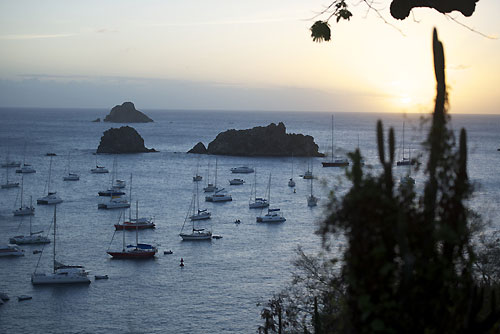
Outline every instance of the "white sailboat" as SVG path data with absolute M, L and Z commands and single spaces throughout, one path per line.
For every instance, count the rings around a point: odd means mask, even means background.
M 296 184 L 294 180 L 293 179 L 294 170 L 293 161 L 293 156 L 292 154 L 291 166 L 292 164 L 291 173 L 291 177 L 288 182 L 288 186 L 291 187 L 295 187 Z
M 306 179 L 312 179 L 314 178 L 313 173 L 312 163 L 309 160 L 308 164 L 308 168 L 306 172 L 304 173 L 303 178 Z
M 26 153 L 26 142 L 24 146 L 23 162 L 22 166 L 18 169 L 16 169 L 16 173 L 20 173 L 24 174 L 35 173 L 36 171 L 31 165 L 26 163 L 25 161 Z
M 65 265 L 56 261 L 56 212 L 57 204 L 54 207 L 54 214 L 53 223 L 54 227 L 53 250 L 53 271 L 50 273 L 41 273 L 37 272 L 38 262 L 37 266 L 31 276 L 31 281 L 33 285 L 63 284 L 89 284 L 90 280 L 88 277 L 88 273 L 83 266 L 71 266 Z
M 17 245 L 26 244 L 39 244 L 50 243 L 50 239 L 46 236 L 42 235 L 43 231 L 33 232 L 32 229 L 32 219 L 30 214 L 29 223 L 29 235 L 25 236 L 23 235 L 15 236 L 9 239 L 9 242 L 13 244 L 19 244 Z M 30 207 L 32 202 L 30 197 Z
M 214 194 L 206 196 L 205 195 L 205 200 L 208 202 L 223 202 L 232 201 L 232 197 L 231 195 L 226 193 L 224 188 L 217 190 Z
M 257 194 L 257 172 L 255 169 L 254 179 L 254 183 L 251 190 L 251 194 L 249 203 L 249 207 L 250 209 L 255 208 L 264 208 L 269 206 L 270 186 L 271 178 L 271 174 L 270 174 L 268 183 L 267 192 L 267 198 L 257 197 L 256 192 Z
M 99 191 L 98 194 L 100 196 L 120 196 L 125 195 L 125 193 L 122 189 L 126 185 L 125 181 L 116 179 L 117 171 L 117 163 L 116 156 L 113 162 L 113 167 L 110 179 L 110 185 L 108 189 Z
M 318 199 L 318 198 L 313 195 L 313 179 L 310 179 L 310 194 L 307 198 L 307 204 L 309 207 L 313 207 L 317 205 Z
M 334 118 L 332 114 L 331 129 L 331 160 L 322 162 L 322 166 L 325 167 L 344 167 L 349 166 L 349 162 L 347 158 L 340 158 L 335 156 L 334 153 Z
M 256 217 L 256 221 L 262 223 L 274 223 L 285 222 L 286 220 L 279 208 L 275 208 L 273 209 L 268 209 L 268 213 L 263 216 Z
M 63 181 L 78 181 L 79 179 L 79 175 L 75 173 L 71 173 L 70 164 L 70 152 L 68 152 L 68 160 L 67 171 L 67 175 L 63 177 Z
M 154 219 L 154 217 L 149 218 L 143 217 L 139 217 L 138 210 L 138 201 L 136 201 L 136 217 L 134 218 L 131 217 L 131 208 L 129 211 L 129 220 L 122 223 L 118 222 L 118 223 L 114 225 L 116 230 L 125 230 L 140 229 L 144 229 L 155 228 Z
M 397 166 L 408 166 L 412 164 L 411 162 L 410 153 L 410 148 L 408 148 L 408 157 L 405 156 L 405 122 L 403 122 L 402 142 L 402 147 L 401 145 L 400 153 L 401 159 L 396 162 Z
M 10 160 L 10 151 L 8 148 L 7 152 L 6 159 L 5 163 L 1 164 L 1 167 L 6 168 L 15 168 L 20 167 L 21 163 L 18 161 Z
M 107 169 L 103 166 L 99 166 L 97 160 L 97 153 L 95 153 L 96 159 L 96 167 L 91 169 L 91 173 L 98 174 L 109 173 L 108 169 Z
M 207 177 L 207 185 L 208 186 L 204 187 L 204 192 L 214 192 L 218 190 L 217 185 L 217 176 L 218 162 L 216 158 L 215 178 L 215 182 L 213 183 L 214 184 L 210 183 L 210 173 L 209 175 L 210 167 L 210 161 L 208 162 Z
M 98 203 L 98 209 L 112 209 L 125 208 L 129 208 L 130 206 L 130 202 L 125 198 L 121 197 L 121 195 L 112 195 L 111 197 L 110 195 L 110 200 L 102 203 Z M 132 175 L 131 173 L 130 180 L 130 200 L 131 202 L 132 190 Z M 101 194 L 98 195 L 102 196 Z
M 52 156 L 50 157 L 49 170 L 47 186 L 47 195 L 37 199 L 37 204 L 46 205 L 52 205 L 57 204 L 63 202 L 63 200 L 58 196 L 57 195 L 55 191 L 51 192 L 50 188 L 51 182 L 51 172 L 52 160 Z
M 192 221 L 195 220 L 201 220 L 210 219 L 211 217 L 211 213 L 206 209 L 200 209 L 199 200 L 199 190 L 198 183 L 196 183 L 196 194 L 193 195 L 197 198 L 196 199 L 193 204 L 192 213 L 193 214 L 189 217 Z
M 6 173 L 5 177 L 6 179 L 5 183 L 1 185 L 1 189 L 7 189 L 14 188 L 19 186 L 19 182 L 10 182 L 9 179 L 9 174 L 10 168 L 6 168 Z M 8 161 L 7 159 L 5 165 L 8 165 Z
M 13 215 L 16 216 L 34 215 L 35 208 L 31 205 L 31 202 L 29 207 L 24 205 L 23 204 L 24 181 L 24 174 L 21 179 L 20 199 L 20 207 L 13 211 Z
M 202 176 L 200 175 L 199 174 L 199 157 L 198 159 L 196 173 L 195 177 L 194 175 L 193 178 L 193 182 L 198 182 L 202 180 Z
M 212 240 L 212 232 L 203 228 L 199 228 L 195 227 L 195 220 L 191 220 L 191 227 L 190 229 L 186 227 L 186 223 L 188 219 L 191 212 L 191 208 L 194 206 L 195 200 L 195 196 L 194 194 L 191 203 L 179 235 L 183 240 L 188 241 L 195 241 Z M 187 231 L 184 230 L 187 229 Z
M 256 221 L 258 222 L 267 223 L 282 222 L 286 221 L 286 220 L 279 208 L 268 208 L 267 212 L 265 215 L 256 217 Z M 271 180 L 271 174 L 269 175 L 268 194 L 268 199 L 267 203 L 269 207 L 271 200 L 270 202 L 271 196 L 270 198 Z
M 24 256 L 24 250 L 23 250 L 16 246 L 8 245 L 0 245 L 0 257 L 15 256 Z

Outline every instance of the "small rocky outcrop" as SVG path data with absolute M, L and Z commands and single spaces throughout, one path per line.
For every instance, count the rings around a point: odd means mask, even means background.
M 142 123 L 153 122 L 153 120 L 143 113 L 137 110 L 132 102 L 125 102 L 121 105 L 118 105 L 112 108 L 109 114 L 105 117 L 104 122 L 125 123 Z
M 100 122 L 101 120 L 102 119 L 98 118 L 92 121 L 93 122 Z
M 198 142 L 192 149 L 187 152 L 187 153 L 202 154 L 206 154 L 208 153 L 207 149 L 203 143 L 202 142 Z
M 119 128 L 110 128 L 104 132 L 97 150 L 97 153 L 110 153 L 114 154 L 131 153 L 138 153 L 157 152 L 153 149 L 149 149 L 144 146 L 144 140 L 134 128 L 128 126 L 124 126 Z
M 208 154 L 221 155 L 248 156 L 310 156 L 319 157 L 324 155 L 318 152 L 318 146 L 314 141 L 313 136 L 298 134 L 287 134 L 285 125 L 281 122 L 277 125 L 273 123 L 265 127 L 255 127 L 251 129 L 239 130 L 232 129 L 218 134 L 216 138 L 209 144 L 207 150 Z M 200 145 L 198 144 L 193 149 Z

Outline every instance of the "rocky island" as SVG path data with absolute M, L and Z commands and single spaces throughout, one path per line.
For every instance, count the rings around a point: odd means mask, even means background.
M 223 155 L 244 156 L 300 156 L 321 157 L 325 155 L 318 152 L 318 146 L 314 141 L 313 136 L 298 134 L 287 134 L 285 125 L 281 122 L 277 125 L 272 123 L 265 127 L 255 127 L 251 129 L 239 130 L 232 129 L 218 134 L 216 138 L 210 142 L 207 149 L 202 143 L 196 144 L 188 153 Z
M 137 153 L 158 152 L 154 149 L 149 149 L 144 146 L 144 140 L 134 128 L 128 126 L 124 126 L 119 128 L 110 128 L 104 132 L 97 150 L 97 153 L 110 153 L 114 154 L 131 153 Z
M 104 122 L 125 123 L 142 123 L 153 122 L 153 120 L 143 113 L 137 110 L 132 102 L 125 102 L 121 105 L 117 105 L 111 109 L 110 113 L 104 118 Z

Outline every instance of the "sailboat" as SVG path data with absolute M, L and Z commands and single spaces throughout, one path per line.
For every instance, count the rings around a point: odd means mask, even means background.
M 68 266 L 56 261 L 56 212 L 57 204 L 54 207 L 54 214 L 53 223 L 54 227 L 53 250 L 53 269 L 52 273 L 38 273 L 37 270 L 38 264 L 31 276 L 31 281 L 33 285 L 62 284 L 89 284 L 90 280 L 88 277 L 88 273 L 83 266 Z
M 202 180 L 202 176 L 198 174 L 199 168 L 199 157 L 198 160 L 196 172 L 196 175 L 192 177 L 194 182 L 198 182 Z
M 331 145 L 332 149 L 331 156 L 331 161 L 326 161 L 322 162 L 322 166 L 325 167 L 345 167 L 349 165 L 349 161 L 345 158 L 341 158 L 335 157 L 334 152 L 334 118 L 332 114 L 331 137 Z
M 51 179 L 51 178 L 51 177 L 52 156 L 50 157 L 49 170 L 47 188 L 48 192 L 46 196 L 37 199 L 37 204 L 47 205 L 51 205 L 56 204 L 63 202 L 63 200 L 58 196 L 57 196 L 55 191 L 53 192 L 50 191 Z
M 306 172 L 304 173 L 303 178 L 304 179 L 312 179 L 314 178 L 312 168 L 313 170 L 312 165 L 312 164 L 309 160 L 308 164 L 308 168 Z
M 96 157 L 96 167 L 91 169 L 91 173 L 99 174 L 108 173 L 109 173 L 108 169 L 107 169 L 103 166 L 99 166 L 97 162 L 97 153 L 95 153 Z
M 293 179 L 294 170 L 293 161 L 293 156 L 292 154 L 291 166 L 292 164 L 291 173 L 291 177 L 288 182 L 288 186 L 291 187 L 295 187 L 296 184 L 294 180 Z
M 23 250 L 16 246 L 8 245 L 0 245 L 0 257 L 15 256 L 24 256 L 24 250 Z
M 313 207 L 317 205 L 318 199 L 318 198 L 313 195 L 313 179 L 310 179 L 310 194 L 307 198 L 307 204 L 309 207 Z
M 250 209 L 255 208 L 264 208 L 269 206 L 269 202 L 268 202 L 270 194 L 270 189 L 271 175 L 270 173 L 269 180 L 267 190 L 267 199 L 259 197 L 257 197 L 257 171 L 255 170 L 254 178 L 254 182 L 251 191 L 249 206 Z
M 30 206 L 23 206 L 23 201 L 24 183 L 24 174 L 21 179 L 21 183 L 20 202 L 20 207 L 12 212 L 14 216 L 18 216 L 33 215 L 35 210 L 35 209 L 30 202 Z
M 6 168 L 6 182 L 3 184 L 1 186 L 2 189 L 7 189 L 14 188 L 19 186 L 19 182 L 9 182 L 9 172 L 10 168 Z M 6 159 L 6 164 L 7 166 L 8 162 Z
M 43 231 L 33 232 L 32 229 L 32 221 L 31 216 L 30 214 L 29 223 L 29 232 L 30 232 L 28 236 L 21 235 L 19 236 L 15 236 L 9 239 L 9 242 L 13 244 L 19 244 L 17 245 L 26 244 L 39 244 L 50 243 L 50 239 L 47 237 L 40 234 L 44 232 Z M 30 207 L 31 205 L 31 197 L 30 199 Z
M 191 220 L 191 227 L 190 231 L 184 231 L 186 227 L 186 222 L 187 222 L 193 206 L 194 208 L 195 199 L 196 195 L 193 194 L 193 197 L 188 211 L 179 235 L 183 240 L 187 241 L 191 241 L 212 240 L 212 232 L 207 230 L 203 228 L 195 228 L 195 220 Z
M 217 185 L 217 171 L 218 167 L 217 163 L 218 163 L 216 158 L 215 178 L 215 180 L 214 184 L 210 183 L 210 173 L 209 175 L 210 167 L 210 161 L 208 162 L 207 177 L 207 185 L 208 186 L 204 187 L 204 192 L 214 192 L 218 190 Z
M 402 152 L 402 159 L 396 162 L 397 166 L 407 166 L 412 164 L 410 157 L 410 150 L 408 147 L 408 157 L 405 157 L 405 145 L 404 141 L 405 137 L 405 124 L 403 121 L 402 145 L 402 149 L 399 151 Z
M 267 223 L 282 222 L 286 221 L 286 220 L 279 208 L 268 208 L 267 212 L 265 215 L 256 217 L 256 221 L 258 222 Z M 270 200 L 271 177 L 271 173 L 269 177 L 268 194 L 268 199 L 267 206 L 269 206 Z
M 112 195 L 109 201 L 102 203 L 98 203 L 98 209 L 112 209 L 125 208 L 129 208 L 130 206 L 130 202 L 125 198 L 121 197 L 121 195 Z M 131 202 L 132 190 L 132 174 L 130 177 L 130 200 Z M 100 196 L 104 196 L 100 193 L 99 194 Z
M 122 232 L 122 251 L 107 251 L 108 254 L 117 259 L 150 259 L 154 257 L 158 250 L 157 247 L 150 244 L 144 244 L 138 242 L 138 232 L 139 228 L 140 227 L 136 226 L 136 245 L 125 245 L 125 231 Z M 125 214 L 125 210 L 122 213 L 123 217 Z
M 205 200 L 209 202 L 221 202 L 232 201 L 232 196 L 229 194 L 225 193 L 225 189 L 223 187 L 222 189 L 216 190 L 214 194 L 206 196 L 205 195 Z
M 106 190 L 99 191 L 98 194 L 100 196 L 120 196 L 125 194 L 125 192 L 121 190 L 121 189 L 125 187 L 125 181 L 121 180 L 117 180 L 115 181 L 117 173 L 117 161 L 115 157 L 113 164 L 113 171 L 111 175 L 110 187 Z
M 126 229 L 124 230 L 140 229 L 155 228 L 154 219 L 152 218 L 147 218 L 143 217 L 139 218 L 138 213 L 138 201 L 136 201 L 136 216 L 135 218 L 131 218 L 131 210 L 129 210 L 129 220 L 122 223 L 118 223 L 113 226 L 115 226 L 115 230 L 121 230 Z
M 199 190 L 198 183 L 196 183 L 196 193 L 195 195 L 196 199 L 193 204 L 192 210 L 192 214 L 189 218 L 193 221 L 194 220 L 201 220 L 210 219 L 211 217 L 211 213 L 206 209 L 200 209 L 199 200 Z
M 35 173 L 36 171 L 31 165 L 26 163 L 25 161 L 26 151 L 26 144 L 25 142 L 24 149 L 23 162 L 22 166 L 18 169 L 16 169 L 16 173 L 20 173 L 24 174 L 31 173 Z
M 68 156 L 67 175 L 63 177 L 63 181 L 78 181 L 79 179 L 79 175 L 75 173 L 71 173 L 70 164 L 70 152 L 68 152 Z
M 6 168 L 10 168 L 14 167 L 15 168 L 20 167 L 21 163 L 18 161 L 10 160 L 9 158 L 10 154 L 10 150 L 8 149 L 5 163 L 1 164 L 1 167 Z

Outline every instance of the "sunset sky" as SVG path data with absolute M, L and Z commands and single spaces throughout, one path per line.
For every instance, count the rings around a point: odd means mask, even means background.
M 0 6 L 0 107 L 55 107 L 108 108 L 126 101 L 133 101 L 138 109 L 281 110 L 344 112 L 366 111 L 381 112 L 428 112 L 432 106 L 435 84 L 433 75 L 431 45 L 432 28 L 436 26 L 445 47 L 451 113 L 500 113 L 500 0 L 479 0 L 473 17 L 467 18 L 456 12 L 449 15 L 462 23 L 496 39 L 489 39 L 471 31 L 441 14 L 429 9 L 416 9 L 410 18 L 402 22 L 395 21 L 389 14 L 389 1 L 381 1 L 380 12 L 393 26 L 386 24 L 373 12 L 368 12 L 364 3 L 350 2 L 354 16 L 350 22 L 331 23 L 333 40 L 328 43 L 314 43 L 310 37 L 311 18 L 330 1 L 269 0 L 239 1 L 230 0 L 152 1 L 107 0 L 69 1 L 1 1 Z

